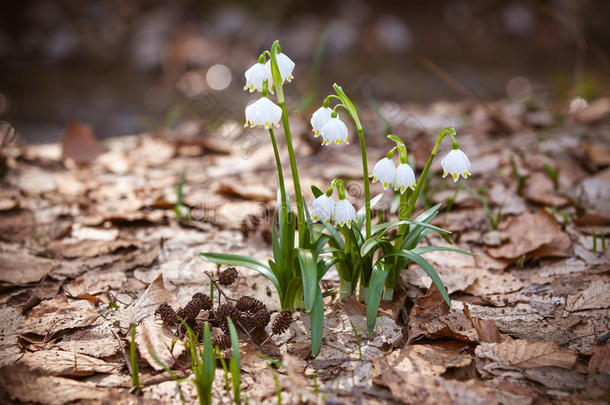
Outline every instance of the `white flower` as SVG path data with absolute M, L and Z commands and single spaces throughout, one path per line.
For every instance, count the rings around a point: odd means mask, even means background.
M 278 53 L 276 58 L 279 71 L 282 82 L 286 81 L 291 82 L 293 78 L 292 74 L 295 64 L 289 57 L 282 53 Z M 269 60 L 265 63 L 265 67 L 268 77 L 272 77 L 271 70 L 271 60 Z
M 251 126 L 249 127 L 262 126 L 267 129 L 273 125 L 279 128 L 279 122 L 282 115 L 282 109 L 266 97 L 263 97 L 255 102 L 247 106 L 245 110 L 246 119 L 244 127 Z
M 441 165 L 443 169 L 443 178 L 450 174 L 451 174 L 456 183 L 461 174 L 465 180 L 471 174 L 470 170 L 471 166 L 470 162 L 466 154 L 459 149 L 453 149 L 445 156 L 441 162 Z
M 347 200 L 343 199 L 338 201 L 335 205 L 334 209 L 333 218 L 336 225 L 351 227 L 351 222 L 355 219 L 356 213 L 354 206 Z
M 332 217 L 335 205 L 335 203 L 332 197 L 328 197 L 326 194 L 322 194 L 314 200 L 312 204 L 313 218 L 314 221 L 319 221 L 324 223 L 328 223 Z
M 333 110 L 329 107 L 323 107 L 323 106 L 316 110 L 313 114 L 310 121 L 314 132 L 314 137 L 318 137 L 320 135 L 320 131 L 325 124 L 331 119 L 331 115 Z
M 328 145 L 332 143 L 340 144 L 344 142 L 349 145 L 348 138 L 348 130 L 346 125 L 337 117 L 332 118 L 332 116 L 328 121 L 320 130 L 320 134 L 323 138 L 322 145 Z
M 410 165 L 406 164 L 399 164 L 395 171 L 394 186 L 395 191 L 400 190 L 401 194 L 405 192 L 407 187 L 412 188 L 410 189 L 415 190 L 416 185 L 415 176 L 414 172 Z
M 272 87 L 273 81 L 270 75 L 268 75 L 264 64 L 257 62 L 245 72 L 246 83 L 243 90 L 248 90 L 252 93 L 256 90 L 262 92 L 263 83 L 266 78 L 268 81 L 268 87 L 270 92 L 273 93 Z
M 383 189 L 386 190 L 390 184 L 394 184 L 395 170 L 394 162 L 386 157 L 377 162 L 374 167 L 373 172 L 373 176 L 372 180 L 374 184 L 377 180 L 383 185 Z

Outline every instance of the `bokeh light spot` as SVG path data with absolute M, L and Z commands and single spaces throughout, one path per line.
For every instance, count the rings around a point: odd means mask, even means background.
M 222 64 L 216 64 L 209 68 L 206 74 L 206 81 L 209 87 L 215 90 L 224 90 L 230 85 L 232 78 L 231 72 L 228 67 Z

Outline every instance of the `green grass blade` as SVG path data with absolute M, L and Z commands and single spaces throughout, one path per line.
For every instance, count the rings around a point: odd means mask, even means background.
M 228 316 L 227 319 L 229 326 L 231 340 L 232 346 L 232 357 L 230 361 L 230 367 L 233 393 L 233 397 L 235 404 L 239 405 L 241 401 L 241 389 L 240 384 L 241 380 L 240 371 L 240 363 L 239 338 L 235 327 L 233 323 Z
M 205 388 L 205 399 L 204 403 L 212 404 L 212 387 L 215 375 L 216 359 L 212 345 L 211 331 L 208 323 L 206 322 L 204 326 L 203 339 L 203 360 L 202 358 L 203 366 L 203 384 Z
M 447 251 L 459 253 L 471 256 L 477 256 L 477 254 L 463 250 L 455 248 L 448 247 L 442 246 L 420 246 L 410 250 L 414 253 L 420 255 L 422 254 L 435 251 Z
M 131 332 L 130 353 L 130 359 L 132 375 L 132 384 L 135 388 L 136 392 L 140 392 L 139 370 L 139 367 L 137 359 L 136 346 L 135 337 L 136 339 L 136 325 L 132 324 Z

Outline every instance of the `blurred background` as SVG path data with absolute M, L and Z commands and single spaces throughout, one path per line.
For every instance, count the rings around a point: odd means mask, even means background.
M 243 109 L 249 98 L 243 94 L 244 71 L 255 62 L 259 53 L 279 38 L 285 52 L 296 62 L 295 77 L 288 96 L 290 108 L 309 114 L 336 81 L 343 85 L 358 102 L 373 106 L 377 100 L 391 100 L 398 103 L 415 103 L 472 98 L 480 100 L 516 99 L 566 108 L 575 96 L 588 100 L 608 94 L 610 74 L 610 2 L 590 0 L 503 1 L 491 0 L 465 1 L 406 2 L 346 0 L 334 2 L 255 1 L 135 0 L 1 1 L 0 5 L 0 119 L 13 123 L 22 142 L 56 142 L 72 119 L 91 125 L 98 138 L 137 133 L 195 117 L 211 124 L 228 119 L 242 121 Z

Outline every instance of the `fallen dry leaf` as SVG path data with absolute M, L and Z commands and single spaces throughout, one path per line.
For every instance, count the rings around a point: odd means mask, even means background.
M 40 281 L 46 275 L 56 266 L 55 262 L 48 259 L 30 255 L 25 252 L 6 252 L 0 252 L 0 281 L 6 282 L 15 285 L 24 285 Z
M 12 210 L 0 212 L 0 239 L 12 242 L 22 242 L 28 238 L 32 237 L 36 229 L 36 221 L 32 212 L 24 209 L 14 209 Z
M 597 373 L 601 373 L 610 374 L 610 347 L 606 346 L 595 346 L 593 349 L 593 353 L 589 361 L 588 366 L 588 372 L 591 374 Z
M 163 366 L 157 362 L 149 352 L 150 349 L 157 357 L 161 361 L 171 368 L 186 348 L 180 339 L 176 338 L 174 332 L 166 327 L 160 318 L 149 318 L 142 321 L 136 328 L 136 342 L 140 356 L 148 362 L 150 366 L 157 370 L 164 370 Z
M 103 152 L 103 148 L 96 139 L 90 126 L 74 121 L 69 124 L 69 125 L 62 139 L 62 158 L 64 159 L 68 158 L 73 160 L 78 164 L 83 164 L 92 162 L 98 156 Z
M 93 257 L 116 252 L 121 249 L 126 249 L 124 250 L 140 247 L 141 244 L 137 241 L 121 240 L 79 240 L 81 241 L 70 243 L 60 242 L 52 243 L 47 247 L 56 257 L 73 258 Z
M 31 333 L 43 336 L 50 336 L 59 331 L 88 326 L 93 324 L 99 316 L 98 312 L 85 308 L 80 308 L 70 305 L 65 295 L 60 295 L 55 298 L 50 300 L 44 301 L 32 309 L 25 321 L 18 327 L 17 332 L 23 334 Z
M 99 358 L 108 358 L 118 353 L 119 347 L 117 340 L 112 334 L 107 325 L 96 325 L 95 327 L 78 330 L 74 333 L 65 336 L 54 345 L 65 351 L 79 353 Z
M 567 369 L 572 369 L 577 361 L 576 353 L 570 350 L 562 349 L 554 342 L 532 342 L 522 339 L 507 339 L 500 343 L 482 343 L 476 348 L 475 352 L 478 357 L 485 358 L 497 362 L 499 367 L 506 367 L 510 368 L 517 367 L 525 369 L 529 368 L 544 367 L 557 367 Z
M 78 353 L 55 349 L 49 350 L 41 350 L 34 352 L 25 353 L 18 363 L 24 365 L 31 370 L 38 370 L 44 375 L 49 375 L 71 377 L 79 377 L 93 374 L 94 373 L 112 373 L 117 371 L 122 368 L 122 364 L 108 362 Z
M 588 288 L 577 294 L 568 296 L 565 309 L 570 312 L 580 311 L 587 309 L 602 309 L 610 307 L 610 280 L 596 280 L 591 282 Z
M 538 204 L 550 206 L 559 207 L 566 205 L 569 201 L 567 198 L 557 195 L 552 181 L 545 173 L 539 172 L 533 172 L 527 182 L 527 185 L 525 189 L 524 195 L 528 200 Z
M 86 294 L 93 295 L 112 289 L 119 289 L 123 283 L 127 281 L 127 277 L 122 269 L 111 268 L 107 270 L 93 270 L 82 275 L 77 278 L 64 287 L 67 293 L 74 297 L 78 297 Z
M 569 256 L 570 252 L 571 241 L 568 235 L 561 230 L 554 217 L 543 208 L 534 213 L 526 213 L 509 219 L 506 228 L 503 232 L 508 242 L 502 246 L 495 248 L 491 247 L 487 249 L 488 253 L 495 258 L 516 260 L 521 257 L 562 257 Z
M 10 307 L 0 308 L 0 367 L 11 365 L 21 357 L 21 348 L 19 347 L 18 340 L 17 328 L 24 319 L 24 317 L 18 309 Z

